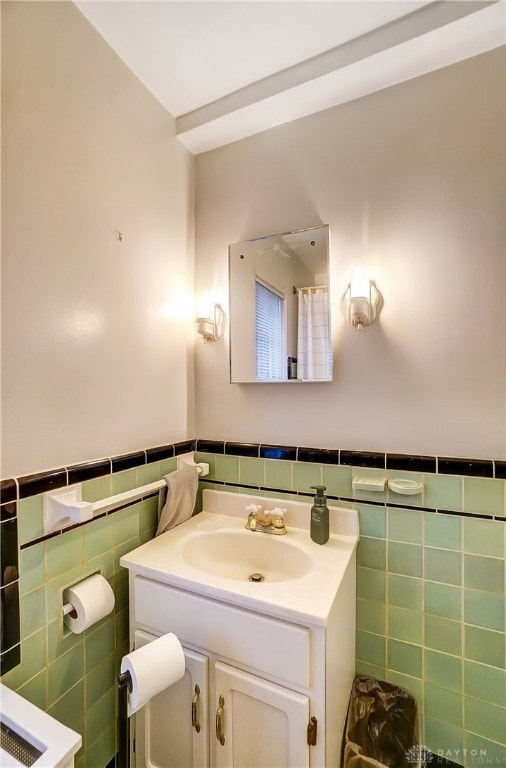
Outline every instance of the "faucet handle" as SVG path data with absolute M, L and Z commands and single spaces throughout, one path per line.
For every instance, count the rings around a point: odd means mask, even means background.
M 246 528 L 252 531 L 257 530 L 258 513 L 261 509 L 261 505 L 251 504 L 245 507 L 248 513 L 248 517 L 246 525 Z
M 286 533 L 286 528 L 284 518 L 285 513 L 287 512 L 287 508 L 280 508 L 276 507 L 271 511 L 274 517 L 272 525 L 274 529 L 278 532 L 282 533 Z

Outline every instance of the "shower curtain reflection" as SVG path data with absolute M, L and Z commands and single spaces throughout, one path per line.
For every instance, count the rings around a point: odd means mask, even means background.
M 332 364 L 329 313 L 328 293 L 326 285 L 298 289 L 298 332 L 297 355 L 297 379 L 308 381 L 329 380 L 332 376 Z

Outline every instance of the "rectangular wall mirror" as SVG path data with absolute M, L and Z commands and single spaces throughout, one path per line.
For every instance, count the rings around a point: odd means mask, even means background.
M 229 246 L 230 332 L 230 381 L 238 383 L 323 382 L 332 380 L 332 353 L 329 299 L 329 226 L 324 226 L 261 237 Z

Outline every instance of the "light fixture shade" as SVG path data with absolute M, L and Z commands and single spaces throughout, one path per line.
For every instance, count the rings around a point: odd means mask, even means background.
M 362 330 L 363 327 L 371 325 L 376 320 L 378 303 L 381 295 L 374 282 L 370 280 L 364 269 L 355 269 L 352 274 L 352 278 L 343 297 L 346 315 L 349 322 L 358 330 Z
M 351 300 L 360 298 L 370 300 L 371 287 L 371 283 L 364 269 L 358 269 L 353 270 L 350 286 L 350 296 Z
M 223 310 L 220 304 L 214 303 L 214 318 L 204 317 L 198 317 L 195 322 L 197 332 L 202 336 L 205 343 L 212 341 L 216 341 L 221 337 L 224 314 Z

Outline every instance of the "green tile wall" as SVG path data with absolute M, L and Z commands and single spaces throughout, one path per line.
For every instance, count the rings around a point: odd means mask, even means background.
M 128 572 L 119 565 L 119 557 L 153 537 L 157 522 L 157 497 L 142 501 L 42 542 L 32 543 L 43 535 L 42 496 L 34 496 L 18 502 L 20 553 L 22 663 L 2 677 L 2 682 L 82 735 L 83 746 L 76 756 L 76 768 L 104 768 L 117 752 L 116 680 L 121 658 L 128 650 Z M 61 593 L 64 588 L 95 572 L 102 572 L 115 592 L 115 611 L 80 635 L 74 635 L 62 625 Z M 176 459 L 170 459 L 83 483 L 83 499 L 93 501 L 156 480 L 176 468 Z
M 424 492 L 412 497 L 402 497 L 387 490 L 381 493 L 360 492 L 353 498 L 352 477 L 383 473 L 356 467 L 197 453 L 195 459 L 210 464 L 210 477 L 200 483 L 197 510 L 205 487 L 274 496 L 281 490 L 294 499 L 315 484 L 325 483 L 329 494 L 340 497 L 339 503 L 359 509 L 361 537 L 357 554 L 357 618 L 356 673 L 380 677 L 407 688 L 416 696 L 421 714 L 421 737 L 427 748 L 463 765 L 477 765 L 463 756 L 477 750 L 490 766 L 506 756 L 506 727 L 505 522 L 468 515 L 505 517 L 505 480 L 389 471 L 391 477 L 410 477 L 423 482 Z M 2 677 L 3 682 L 83 735 L 83 747 L 77 756 L 76 768 L 104 768 L 116 752 L 116 702 L 115 681 L 121 656 L 128 650 L 128 576 L 119 565 L 120 556 L 153 537 L 156 521 L 156 501 L 141 502 L 46 541 L 30 544 L 43 535 L 42 496 L 35 496 L 19 501 L 20 574 L 22 635 L 22 664 Z M 60 607 L 62 588 L 98 570 L 111 582 L 117 599 L 114 613 L 78 637 L 62 629 Z M 176 467 L 175 458 L 83 483 L 83 497 L 92 501 L 156 480 Z
M 421 714 L 421 739 L 428 749 L 464 766 L 503 764 L 506 759 L 506 725 L 505 522 L 484 517 L 505 517 L 505 481 L 493 479 L 389 471 L 388 475 L 422 480 L 424 487 L 422 494 L 406 498 L 386 490 L 382 494 L 359 491 L 354 498 L 352 486 L 353 476 L 386 475 L 379 470 L 276 460 L 239 458 L 229 465 L 208 453 L 199 453 L 195 460 L 211 462 L 211 475 L 200 486 L 240 492 L 239 483 L 262 487 L 255 493 L 275 497 L 277 489 L 289 492 L 309 492 L 309 485 L 325 483 L 329 494 L 345 499 L 335 503 L 355 506 L 359 511 L 361 537 L 357 553 L 357 619 L 356 674 L 372 675 L 405 687 L 416 696 Z

